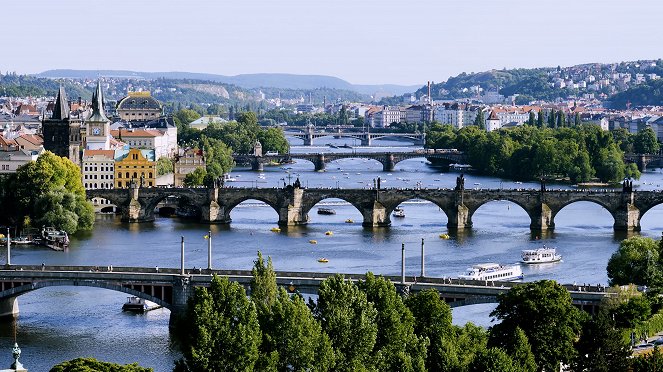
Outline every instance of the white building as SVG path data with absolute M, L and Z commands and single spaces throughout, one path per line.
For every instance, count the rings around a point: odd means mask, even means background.
M 448 124 L 453 126 L 454 128 L 459 129 L 469 125 L 473 125 L 478 113 L 478 109 L 471 109 L 468 105 L 456 103 L 452 104 L 446 104 L 438 106 L 434 109 L 434 120 L 442 124 Z
M 15 173 L 18 168 L 26 164 L 31 161 L 36 161 L 39 155 L 43 152 L 43 148 L 40 150 L 32 150 L 18 149 L 14 151 L 0 151 L 0 175 L 7 174 Z
M 491 111 L 490 115 L 489 116 L 486 120 L 486 129 L 488 132 L 500 129 L 502 126 L 500 118 L 497 115 L 495 111 Z
M 81 169 L 83 185 L 86 190 L 93 189 L 112 189 L 114 186 L 114 150 L 84 150 Z
M 157 160 L 162 157 L 171 157 L 177 150 L 176 128 L 175 131 L 175 135 L 169 135 L 169 131 L 170 129 L 163 132 L 156 129 L 136 129 L 132 128 L 128 129 L 119 128 L 118 130 L 112 130 L 111 133 L 116 139 L 125 143 L 131 148 L 146 149 L 151 149 L 155 150 L 156 161 Z

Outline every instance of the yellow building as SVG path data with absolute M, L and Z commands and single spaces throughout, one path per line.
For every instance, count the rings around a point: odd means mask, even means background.
M 156 178 L 157 174 L 156 169 L 155 153 L 154 150 L 144 150 L 134 148 L 130 149 L 115 150 L 115 188 L 125 188 L 129 187 L 132 181 L 144 187 L 154 187 L 156 184 Z

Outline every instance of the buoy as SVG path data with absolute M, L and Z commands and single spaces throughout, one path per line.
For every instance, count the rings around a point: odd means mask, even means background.
M 450 238 L 450 236 L 448 234 L 444 233 L 442 234 L 441 234 L 438 236 L 442 239 L 446 240 Z
M 282 230 L 278 227 L 274 227 L 270 229 L 270 231 L 275 232 L 277 233 L 281 231 Z
M 323 263 L 327 263 L 330 261 L 326 258 L 320 258 L 319 257 L 318 262 Z
M 309 240 L 309 243 L 312 244 L 317 244 L 317 240 Z
M 331 231 L 328 231 L 324 233 L 326 234 L 324 235 L 331 236 L 333 235 L 333 232 Z
M 351 219 L 347 219 L 346 221 L 345 219 L 345 223 L 351 223 L 355 222 Z

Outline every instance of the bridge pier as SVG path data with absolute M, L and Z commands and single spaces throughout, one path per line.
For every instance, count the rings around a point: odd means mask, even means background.
M 172 305 L 170 309 L 169 328 L 172 329 L 177 329 L 180 324 L 184 321 L 188 305 L 188 300 L 195 294 L 195 290 L 190 282 L 190 278 L 186 276 L 181 276 L 178 278 L 174 278 L 173 283 Z
M 460 204 L 450 209 L 446 210 L 446 212 L 448 219 L 447 227 L 451 229 L 463 229 L 472 227 L 472 223 L 470 213 L 468 208 L 464 204 Z
M 18 298 L 16 297 L 8 297 L 10 298 L 0 299 L 0 318 L 12 317 L 16 317 L 19 313 Z
M 366 134 L 365 136 L 361 138 L 361 146 L 371 146 L 372 142 L 370 134 Z
M 304 190 L 296 186 L 293 190 L 293 194 L 291 200 L 286 200 L 282 206 L 278 210 L 279 218 L 278 224 L 281 226 L 291 226 L 306 225 L 309 220 L 309 215 L 303 212 L 302 202 Z
M 317 172 L 321 172 L 325 170 L 326 166 L 325 161 L 325 157 L 323 153 L 319 153 L 314 163 L 315 169 L 313 169 Z
M 391 172 L 395 170 L 395 164 L 396 164 L 394 156 L 391 152 L 386 157 L 384 161 L 385 162 L 382 162 L 383 167 L 383 171 L 387 172 Z
M 640 221 L 640 211 L 635 205 L 631 203 L 627 203 L 625 206 L 615 211 L 613 215 L 615 221 L 613 227 L 614 231 L 625 231 L 632 232 L 641 230 Z
M 554 221 L 551 208 L 545 203 L 541 203 L 540 207 L 538 207 L 532 211 L 528 211 L 531 220 L 530 227 L 531 230 L 538 230 L 543 231 L 550 230 L 554 229 Z
M 252 171 L 261 171 L 261 173 L 264 169 L 264 165 L 260 160 L 260 158 L 256 157 L 251 163 Z
M 361 212 L 363 216 L 363 221 L 362 225 L 365 227 L 386 227 L 391 225 L 390 217 L 385 207 L 378 201 L 374 201 L 372 205 L 368 207 L 363 209 Z

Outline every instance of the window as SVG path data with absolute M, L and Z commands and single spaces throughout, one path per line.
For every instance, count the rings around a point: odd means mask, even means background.
M 122 182 L 120 181 L 118 181 L 118 188 L 121 188 L 122 186 Z
M 126 177 L 125 178 L 129 179 L 130 177 L 130 173 L 128 172 L 126 172 Z
M 133 174 L 133 178 L 139 178 L 137 176 L 137 172 L 134 172 Z
M 153 173 L 151 172 L 149 172 L 149 178 L 153 178 Z
M 120 172 L 118 172 L 118 178 L 122 178 L 122 173 Z

